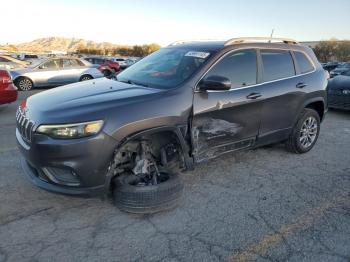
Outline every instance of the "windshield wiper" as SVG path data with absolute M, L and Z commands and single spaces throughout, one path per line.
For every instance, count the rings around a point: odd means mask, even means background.
M 136 82 L 131 80 L 118 80 L 117 78 L 117 81 L 129 84 L 142 86 L 144 87 L 148 87 L 148 85 L 143 83 Z

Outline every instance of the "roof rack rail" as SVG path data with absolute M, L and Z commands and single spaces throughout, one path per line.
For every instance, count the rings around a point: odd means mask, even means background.
M 206 41 L 217 41 L 219 40 L 211 39 L 194 39 L 190 40 L 180 40 L 173 42 L 167 46 L 172 46 L 177 45 L 189 43 L 201 42 Z
M 281 42 L 287 44 L 298 44 L 298 41 L 294 40 L 295 39 L 284 38 L 280 38 L 262 37 L 243 37 L 239 38 L 233 38 L 226 41 L 224 45 L 226 46 L 229 45 L 242 43 L 253 42 L 265 42 L 269 43 L 276 42 Z

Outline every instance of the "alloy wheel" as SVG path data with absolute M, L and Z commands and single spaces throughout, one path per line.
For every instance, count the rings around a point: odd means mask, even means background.
M 318 125 L 317 120 L 312 116 L 308 116 L 310 117 L 307 117 L 302 125 L 300 132 L 300 136 L 299 140 L 302 147 L 306 149 L 310 147 L 314 142 L 317 136 L 318 129 Z
M 19 85 L 19 89 L 25 91 L 31 90 L 32 88 L 32 83 L 29 79 L 23 78 L 25 79 L 21 79 L 18 84 Z

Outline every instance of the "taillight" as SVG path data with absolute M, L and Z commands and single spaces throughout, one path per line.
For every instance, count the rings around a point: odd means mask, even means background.
M 7 72 L 9 71 L 1 70 L 0 71 L 0 83 L 5 84 L 10 84 L 12 83 L 12 79 L 9 73 Z

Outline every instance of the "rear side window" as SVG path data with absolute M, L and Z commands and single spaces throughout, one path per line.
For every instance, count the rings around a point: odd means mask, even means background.
M 296 75 L 295 74 L 295 70 L 293 60 L 291 55 L 289 51 L 277 50 L 262 50 L 261 52 L 262 64 L 263 62 L 264 75 L 263 77 L 264 81 L 268 81 L 280 79 Z
M 74 63 L 78 66 L 85 66 L 83 62 L 81 60 L 75 59 L 74 60 L 75 62 Z
M 295 58 L 298 65 L 301 73 L 305 73 L 310 72 L 314 70 L 314 68 L 310 61 L 302 52 L 294 51 Z
M 257 59 L 255 50 L 243 50 L 231 53 L 226 56 L 215 65 L 208 73 L 205 77 L 213 76 L 213 75 L 226 77 L 231 80 L 232 88 L 247 86 L 252 85 L 257 83 Z

